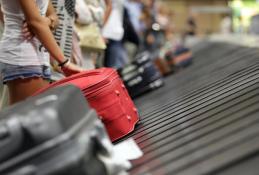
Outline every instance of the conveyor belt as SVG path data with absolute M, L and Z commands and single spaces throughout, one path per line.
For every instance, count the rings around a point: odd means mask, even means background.
M 243 175 L 252 175 L 259 174 L 259 60 L 259 53 L 257 49 L 253 48 L 247 48 L 229 44 L 221 43 L 203 43 L 203 45 L 194 49 L 195 60 L 194 65 L 185 70 L 166 79 L 166 86 L 158 90 L 137 99 L 136 104 L 140 108 L 141 118 L 141 123 L 136 130 L 130 137 L 134 137 L 136 141 L 145 154 L 142 158 L 133 162 L 133 167 L 130 174 L 137 175 L 147 174 L 162 175 L 198 175 L 202 174 Z

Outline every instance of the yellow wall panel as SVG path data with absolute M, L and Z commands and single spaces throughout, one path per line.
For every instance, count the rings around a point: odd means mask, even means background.
M 186 27 L 186 22 L 191 11 L 192 7 L 217 6 L 223 6 L 227 7 L 228 1 L 229 0 L 161 0 L 173 13 L 174 14 L 172 23 L 173 22 L 175 26 L 175 28 L 177 33 L 183 33 Z M 197 25 L 198 29 L 197 30 L 199 34 L 205 34 L 209 32 L 219 32 L 220 28 L 221 18 L 222 20 L 222 14 L 207 14 L 201 13 L 203 14 L 196 14 L 194 15 Z

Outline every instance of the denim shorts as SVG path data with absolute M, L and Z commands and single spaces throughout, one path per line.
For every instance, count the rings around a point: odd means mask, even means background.
M 0 62 L 0 75 L 1 81 L 5 84 L 6 82 L 18 79 L 23 79 L 37 77 L 41 77 L 44 79 L 45 79 L 49 80 L 51 76 L 51 70 L 49 66 L 22 66 L 14 65 L 3 63 Z

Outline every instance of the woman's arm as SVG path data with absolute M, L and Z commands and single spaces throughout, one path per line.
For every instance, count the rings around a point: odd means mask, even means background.
M 104 16 L 104 24 L 103 24 L 104 26 L 107 22 L 112 11 L 112 1 L 110 0 L 105 0 L 106 8 Z
M 55 9 L 52 4 L 52 2 L 53 1 L 49 0 L 49 3 L 46 15 L 46 17 L 50 19 L 50 27 L 53 31 L 54 30 L 58 27 L 59 23 L 59 19 L 56 13 Z
M 36 0 L 19 0 L 26 19 L 26 21 L 29 27 L 32 31 L 37 37 L 48 51 L 53 58 L 59 63 L 64 63 L 66 59 L 65 58 L 62 51 L 58 45 L 49 27 L 49 19 L 40 15 L 40 12 L 35 1 Z M 63 68 L 64 73 L 68 76 L 69 75 L 83 71 L 84 70 L 71 63 L 67 63 Z
M 48 22 L 48 25 L 53 32 L 56 28 L 57 28 L 59 24 L 59 20 L 55 10 L 52 4 L 51 0 L 49 0 L 48 8 L 46 14 L 46 18 Z M 24 38 L 29 41 L 30 40 L 35 36 L 35 35 L 31 29 L 29 27 L 26 20 L 25 22 L 24 20 L 23 28 L 23 30 L 22 28 Z
M 48 25 L 53 32 L 56 28 L 57 28 L 59 24 L 59 20 L 55 10 L 52 4 L 51 0 L 50 0 L 48 6 L 47 12 L 46 13 L 46 17 L 48 20 Z M 34 31 L 31 31 L 27 23 L 27 21 L 24 21 L 23 27 L 22 31 L 23 29 L 23 35 L 25 39 L 30 40 L 35 36 L 33 32 Z
M 40 15 L 40 12 L 35 1 L 33 0 L 19 0 L 24 13 L 26 18 L 26 21 L 28 25 L 33 32 L 35 34 L 45 47 L 56 60 L 60 63 L 64 62 L 65 60 L 64 56 L 56 41 L 55 40 L 53 35 L 49 27 L 49 20 L 44 17 Z

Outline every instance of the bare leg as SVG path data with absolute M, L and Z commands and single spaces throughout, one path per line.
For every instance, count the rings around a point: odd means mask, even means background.
M 9 104 L 11 105 L 18 102 L 22 101 L 31 96 L 37 91 L 42 88 L 48 85 L 49 83 L 49 82 L 41 78 L 36 77 L 34 78 L 18 79 L 11 81 L 7 82 L 8 90 L 9 88 Z

